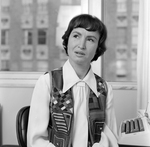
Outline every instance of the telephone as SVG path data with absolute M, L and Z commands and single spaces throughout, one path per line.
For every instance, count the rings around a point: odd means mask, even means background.
M 129 119 L 122 122 L 121 123 L 119 131 L 119 142 L 118 140 L 119 147 L 150 147 L 150 117 L 149 119 L 148 114 L 145 114 L 143 110 L 139 110 L 141 111 L 138 111 L 138 116 L 135 118 Z

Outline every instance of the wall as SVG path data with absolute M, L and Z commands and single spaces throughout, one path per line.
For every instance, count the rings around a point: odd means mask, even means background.
M 16 117 L 18 110 L 22 107 L 30 104 L 31 96 L 32 96 L 33 86 L 29 87 L 24 86 L 20 87 L 16 86 L 17 87 L 11 86 L 10 87 L 4 86 L 0 86 L 0 102 L 2 106 L 2 144 L 17 144 L 16 131 Z M 121 122 L 121 121 L 129 118 L 136 117 L 136 96 L 137 98 L 136 89 L 131 88 L 123 90 L 125 88 L 119 88 L 115 86 L 113 86 L 114 92 L 114 103 L 116 114 L 118 126 L 118 129 Z
M 0 104 L 0 146 L 2 143 L 2 109 Z
M 114 90 L 114 106 L 117 120 L 118 130 L 119 132 L 119 129 L 121 121 L 128 119 L 133 118 L 137 116 L 137 91 L 135 90 Z
M 16 131 L 16 117 L 18 110 L 22 107 L 30 104 L 31 95 L 32 95 L 33 88 L 0 88 L 0 102 L 2 106 L 2 144 L 17 144 Z

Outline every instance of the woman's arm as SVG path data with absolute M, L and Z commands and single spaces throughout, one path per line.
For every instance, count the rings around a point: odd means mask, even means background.
M 104 128 L 104 133 L 107 137 L 109 141 L 109 147 L 118 147 L 118 139 L 117 128 L 116 117 L 114 107 L 114 102 L 113 91 L 111 85 L 110 86 L 107 82 L 108 89 L 108 93 L 106 103 L 106 124 Z
M 108 89 L 108 93 L 106 103 L 106 124 L 112 132 L 116 138 L 117 139 L 118 138 L 117 129 L 116 117 L 114 108 L 114 104 L 113 91 L 111 85 L 110 86 L 107 82 Z
M 106 101 L 106 112 L 105 110 L 106 118 L 106 123 L 104 129 L 104 130 L 101 135 L 101 139 L 99 143 L 96 143 L 92 146 L 95 147 L 118 147 L 117 140 L 118 140 L 117 129 L 116 118 L 114 108 L 113 98 L 113 94 L 111 84 L 110 86 L 107 82 L 108 92 L 108 93 Z
M 50 89 L 51 89 L 50 85 L 50 81 L 49 74 L 46 74 L 41 76 L 40 77 L 37 82 L 34 89 L 30 106 L 29 120 L 28 124 L 27 141 L 27 146 L 30 147 L 54 147 L 54 145 L 48 141 L 48 133 L 47 129 L 49 121 L 49 111 L 50 93 Z

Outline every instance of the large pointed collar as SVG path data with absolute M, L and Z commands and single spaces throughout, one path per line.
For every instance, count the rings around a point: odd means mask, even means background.
M 86 76 L 85 76 L 83 80 L 80 79 L 77 75 L 75 71 L 69 61 L 70 60 L 67 60 L 64 65 L 63 68 L 63 92 L 62 90 L 63 94 L 65 92 L 78 82 L 81 81 L 85 82 L 96 95 L 97 96 L 98 96 L 97 87 L 96 80 L 91 68 L 90 69 Z

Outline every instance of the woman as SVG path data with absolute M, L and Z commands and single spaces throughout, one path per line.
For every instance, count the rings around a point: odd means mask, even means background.
M 63 46 L 68 56 L 68 59 L 62 67 L 45 74 L 39 78 L 34 89 L 30 109 L 30 110 L 27 139 L 28 147 L 112 147 L 117 147 L 117 131 L 115 115 L 113 105 L 113 98 L 111 86 L 100 77 L 98 75 L 94 74 L 91 68 L 91 62 L 94 61 L 106 51 L 105 43 L 107 36 L 106 26 L 97 18 L 88 14 L 82 14 L 75 17 L 71 20 L 65 33 L 62 37 L 63 41 Z

